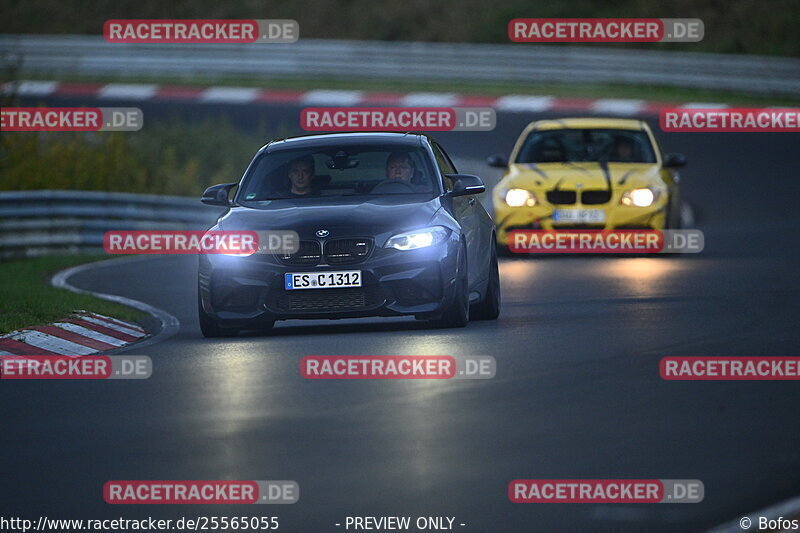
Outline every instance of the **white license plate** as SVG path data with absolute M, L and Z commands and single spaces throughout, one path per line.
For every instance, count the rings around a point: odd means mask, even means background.
M 600 209 L 556 209 L 553 214 L 553 218 L 554 222 L 583 223 L 604 223 L 606 219 L 604 210 Z
M 312 289 L 362 287 L 362 277 L 360 269 L 351 271 L 308 272 L 298 273 L 285 273 L 285 290 Z

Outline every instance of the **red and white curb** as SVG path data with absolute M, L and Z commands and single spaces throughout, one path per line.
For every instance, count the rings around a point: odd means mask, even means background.
M 0 92 L 25 97 L 85 97 L 99 100 L 173 102 L 204 104 L 291 104 L 303 106 L 377 106 L 426 107 L 491 107 L 500 112 L 581 112 L 629 116 L 644 115 L 656 115 L 664 108 L 727 108 L 728 104 L 695 102 L 683 103 L 654 102 L 636 99 L 600 99 L 526 95 L 497 96 L 431 92 L 379 92 L 348 90 L 313 90 L 305 91 L 223 86 L 168 86 L 148 84 L 108 83 L 70 83 L 54 81 L 16 81 L 3 84 Z
M 57 355 L 80 356 L 93 354 L 118 348 L 143 339 L 149 335 L 141 326 L 99 314 L 79 311 L 69 317 L 49 325 L 25 328 L 0 337 L 0 355 Z

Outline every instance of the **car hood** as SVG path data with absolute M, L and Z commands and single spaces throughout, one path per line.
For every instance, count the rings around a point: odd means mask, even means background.
M 318 229 L 327 229 L 333 235 L 377 235 L 384 232 L 413 229 L 427 225 L 441 206 L 439 198 L 425 199 L 398 197 L 383 196 L 379 197 L 332 197 L 296 200 L 292 199 L 264 202 L 257 208 L 234 207 L 219 221 L 219 228 L 225 230 L 290 230 L 298 232 L 302 237 L 309 236 Z
M 570 189 L 581 188 L 585 190 L 608 189 L 609 181 L 612 189 L 622 188 L 627 189 L 648 186 L 663 186 L 659 171 L 659 165 L 643 163 L 607 163 L 607 173 L 599 163 L 591 162 L 567 163 L 515 164 L 510 165 L 504 182 L 510 187 L 516 187 L 532 190 Z

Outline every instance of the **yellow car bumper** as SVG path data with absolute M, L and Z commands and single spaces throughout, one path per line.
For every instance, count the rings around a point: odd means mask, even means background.
M 662 230 L 666 228 L 667 212 L 667 202 L 663 199 L 649 207 L 580 205 L 563 206 L 539 205 L 531 207 L 510 207 L 503 202 L 495 202 L 494 209 L 494 215 L 498 243 L 507 247 L 509 240 L 509 233 L 514 230 L 525 230 L 536 229 L 549 230 L 582 228 L 587 229 L 647 229 Z M 605 223 L 589 224 L 557 223 L 553 219 L 553 214 L 556 209 L 602 209 L 605 213 Z

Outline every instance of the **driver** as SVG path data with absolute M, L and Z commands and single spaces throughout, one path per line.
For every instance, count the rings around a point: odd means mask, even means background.
M 309 155 L 305 155 L 292 160 L 289 164 L 288 176 L 291 184 L 290 195 L 292 197 L 304 196 L 317 194 L 317 191 L 312 187 L 312 183 L 315 173 L 315 162 L 313 156 Z
M 411 180 L 416 170 L 412 159 L 407 152 L 394 152 L 388 156 L 386 167 L 386 175 L 388 180 L 399 180 L 411 184 Z
M 629 162 L 633 160 L 633 155 L 634 149 L 632 141 L 625 137 L 618 137 L 615 142 L 614 151 L 614 160 L 622 162 Z

